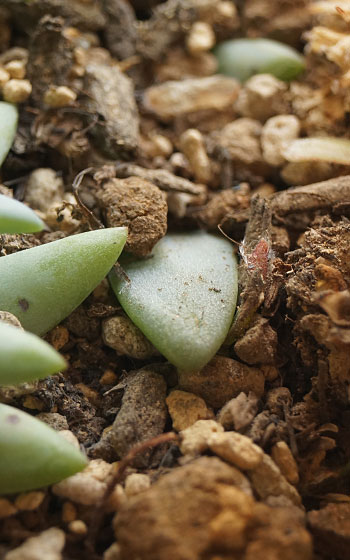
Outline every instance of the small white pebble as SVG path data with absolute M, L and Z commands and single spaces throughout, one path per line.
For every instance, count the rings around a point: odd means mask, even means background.
M 21 103 L 27 100 L 30 95 L 32 90 L 32 86 L 29 80 L 15 79 L 10 79 L 3 87 L 3 97 L 5 101 L 12 103 Z
M 186 44 L 188 49 L 191 54 L 196 55 L 210 50 L 214 46 L 215 42 L 215 35 L 212 28 L 209 24 L 205 22 L 197 21 L 193 25 L 187 38 Z
M 23 60 L 12 60 L 5 65 L 5 69 L 8 73 L 10 77 L 10 78 L 15 79 L 21 79 L 20 80 L 24 78 L 26 74 L 26 62 Z
M 45 92 L 44 97 L 44 102 L 50 107 L 54 108 L 58 108 L 66 106 L 72 104 L 76 100 L 77 96 L 75 92 L 69 88 L 65 86 L 50 86 L 50 88 Z
M 199 420 L 191 426 L 180 432 L 180 436 L 181 440 L 180 449 L 183 455 L 196 455 L 201 453 L 206 450 L 209 446 L 208 442 L 212 434 L 218 432 L 223 432 L 224 430 L 221 424 L 213 420 Z
M 60 529 L 53 527 L 43 532 L 37 536 L 27 539 L 23 544 L 7 553 L 4 557 L 4 560 L 62 560 L 62 555 L 61 553 L 65 544 L 65 533 Z

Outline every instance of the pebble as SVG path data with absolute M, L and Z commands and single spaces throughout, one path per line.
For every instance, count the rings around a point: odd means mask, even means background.
M 213 434 L 223 432 L 224 430 L 221 424 L 213 420 L 199 420 L 191 426 L 180 432 L 180 449 L 183 455 L 196 455 L 201 453 L 209 447 L 208 441 Z
M 284 496 L 297 506 L 301 506 L 301 497 L 295 488 L 285 478 L 276 464 L 270 456 L 264 453 L 262 460 L 254 470 L 248 472 L 248 475 L 256 493 L 264 500 L 271 496 Z
M 126 477 L 125 484 L 125 492 L 128 497 L 135 495 L 143 491 L 148 489 L 151 485 L 151 481 L 149 475 L 145 474 L 137 473 L 132 473 Z
M 198 420 L 205 419 L 212 419 L 214 415 L 211 409 L 208 408 L 204 400 L 196 395 L 184 391 L 176 390 L 172 390 L 166 400 L 170 416 L 172 420 L 174 430 L 181 431 L 194 424 Z
M 261 448 L 254 444 L 250 438 L 236 432 L 226 432 L 224 433 L 213 433 L 208 440 L 208 445 L 210 449 L 222 459 L 227 461 L 237 467 L 243 470 L 251 470 L 256 468 L 261 463 L 264 454 Z
M 16 508 L 20 511 L 32 511 L 38 508 L 42 503 L 45 497 L 45 493 L 41 491 L 33 491 L 31 492 L 25 493 L 18 495 L 16 499 L 14 504 Z
M 62 560 L 62 553 L 65 543 L 65 533 L 60 529 L 53 527 L 43 532 L 37 536 L 27 539 L 23 544 L 9 552 L 5 555 L 4 560 Z
M 113 465 L 107 463 L 101 459 L 91 460 L 87 467 L 83 471 L 65 479 L 57 484 L 53 485 L 52 490 L 54 494 L 72 501 L 76 503 L 89 506 L 94 505 L 101 500 L 105 492 L 107 485 L 107 480 L 113 469 Z
M 208 406 L 218 409 L 225 405 L 225 403 L 243 391 L 247 394 L 251 391 L 259 398 L 264 394 L 264 374 L 258 369 L 241 363 L 233 359 L 221 356 L 215 356 L 201 371 L 179 375 L 179 389 L 191 392 L 203 398 Z
M 0 520 L 11 516 L 17 513 L 17 509 L 13 503 L 9 500 L 5 498 L 0 498 Z
M 29 97 L 32 91 L 32 87 L 31 83 L 27 80 L 11 79 L 3 85 L 3 96 L 4 100 L 10 103 L 21 103 L 26 101 Z
M 280 468 L 281 472 L 286 478 L 288 482 L 294 485 L 297 485 L 299 481 L 299 476 L 298 467 L 290 449 L 287 444 L 283 441 L 279 441 L 272 447 L 271 454 L 272 458 L 279 468 Z
M 58 177 L 56 171 L 50 168 L 38 168 L 31 173 L 26 186 L 25 195 L 24 199 L 32 208 L 46 213 L 54 204 L 62 202 L 64 191 L 64 187 L 62 179 Z
M 155 348 L 144 335 L 141 331 L 128 317 L 121 315 L 119 316 L 111 317 L 103 321 L 102 326 L 102 334 L 104 342 L 106 345 L 114 349 L 118 355 L 125 355 L 137 359 L 147 359 L 159 354 Z
M 46 423 L 54 429 L 60 431 L 69 429 L 69 426 L 66 417 L 58 413 L 52 413 L 49 412 L 45 413 L 41 413 L 36 416 L 36 418 Z

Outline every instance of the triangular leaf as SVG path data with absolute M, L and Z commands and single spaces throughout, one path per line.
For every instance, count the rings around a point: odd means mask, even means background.
M 0 194 L 0 233 L 28 233 L 41 231 L 44 227 L 43 221 L 38 217 L 36 213 L 25 205 L 18 201 L 9 197 Z
M 110 278 L 112 286 L 122 306 L 132 320 L 167 359 L 181 370 L 188 371 L 202 368 L 212 357 L 224 341 L 233 318 L 237 295 L 237 267 L 232 245 L 226 240 L 201 232 L 186 234 L 169 234 L 156 245 L 150 258 L 143 260 L 132 258 L 122 258 L 121 263 L 130 281 L 111 273 Z
M 122 251 L 127 235 L 127 229 L 122 227 L 102 229 L 75 235 L 44 245 L 19 252 L 0 258 L 0 309 L 11 312 L 18 318 L 25 329 L 40 335 L 44 334 L 70 314 L 92 291 L 110 270 Z
M 0 385 L 15 384 L 37 380 L 58 372 L 66 368 L 66 363 L 62 356 L 51 346 L 46 342 L 35 335 L 31 334 L 4 322 L 0 322 Z
M 6 102 L 0 101 L 0 166 L 1 166 L 7 155 L 12 145 L 16 132 L 17 128 L 18 116 L 18 111 L 15 105 Z
M 0 404 L 0 494 L 7 494 L 35 489 L 57 482 L 83 469 L 88 462 L 82 453 L 46 424 L 24 412 L 4 404 Z

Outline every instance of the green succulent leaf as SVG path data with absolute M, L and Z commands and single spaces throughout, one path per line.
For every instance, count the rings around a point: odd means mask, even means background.
M 0 465 L 0 494 L 7 494 L 35 489 L 55 483 L 82 470 L 86 466 L 87 461 L 83 454 L 54 430 L 46 424 L 24 412 L 4 404 L 0 404 L 0 454 L 1 458 Z
M 121 264 L 130 282 L 112 272 L 109 276 L 112 286 L 122 306 L 131 319 L 162 354 L 181 371 L 200 370 L 213 356 L 224 341 L 232 321 L 236 305 L 237 291 L 237 265 L 232 246 L 227 240 L 202 232 L 184 234 L 169 234 L 157 243 L 150 258 L 142 260 L 131 257 L 121 258 Z
M 0 259 L 0 309 L 14 314 L 26 330 L 42 335 L 55 326 L 72 312 L 92 291 L 110 270 L 121 253 L 127 237 L 127 227 L 102 229 L 75 235 L 50 243 L 5 256 Z
M 245 38 L 225 41 L 216 46 L 213 51 L 218 61 L 218 72 L 228 76 L 234 77 L 243 82 L 255 74 L 265 73 L 269 73 L 273 75 L 277 78 L 286 81 L 290 81 L 296 78 L 305 68 L 305 59 L 298 51 L 291 47 L 282 43 L 269 39 L 253 39 Z
M 36 213 L 25 205 L 18 201 L 9 197 L 0 194 L 0 233 L 29 233 L 41 231 L 44 227 L 43 221 L 38 217 Z
M 10 103 L 0 101 L 0 166 L 1 166 L 7 155 L 11 147 L 16 134 L 18 119 L 18 111 L 16 106 Z
M 0 322 L 0 385 L 15 384 L 36 380 L 58 372 L 66 368 L 66 363 L 62 356 L 51 346 L 46 342 L 35 335 L 3 322 Z

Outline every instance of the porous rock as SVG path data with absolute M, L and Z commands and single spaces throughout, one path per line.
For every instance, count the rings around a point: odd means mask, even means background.
M 177 390 L 173 390 L 166 399 L 167 406 L 172 420 L 174 430 L 179 431 L 186 429 L 200 419 L 208 419 L 213 418 L 214 414 L 207 406 L 204 400 L 196 395 L 183 391 Z
M 130 177 L 126 179 L 109 179 L 97 193 L 99 203 L 103 210 L 108 227 L 115 227 L 124 226 L 128 227 L 128 236 L 125 249 L 139 256 L 145 256 L 149 254 L 156 243 L 165 235 L 167 228 L 167 207 L 166 198 L 159 188 L 150 182 L 137 177 Z
M 162 375 L 154 371 L 148 366 L 129 375 L 126 388 L 122 400 L 122 405 L 112 426 L 109 438 L 115 450 L 119 457 L 123 457 L 133 446 L 163 433 L 167 417 L 167 410 L 165 401 L 166 395 L 166 384 Z M 147 463 L 150 456 L 149 451 L 143 455 L 138 457 L 134 464 L 143 466 Z
M 261 462 L 263 458 L 263 452 L 261 448 L 253 443 L 251 439 L 243 435 L 236 432 L 226 432 L 224 433 L 215 433 L 210 436 L 208 442 L 209 448 L 222 459 L 227 461 L 237 467 L 243 470 L 250 470 L 256 468 Z
M 248 394 L 250 390 L 260 397 L 264 391 L 264 375 L 258 368 L 251 367 L 229 358 L 221 356 L 215 356 L 201 371 L 183 374 L 179 373 L 179 385 L 182 390 L 188 391 L 200 396 L 204 399 L 207 404 L 215 409 L 221 408 L 225 403 L 243 391 Z
M 4 560 L 44 560 L 62 560 L 62 554 L 61 554 L 65 544 L 65 533 L 60 529 L 53 527 L 43 532 L 37 536 L 27 539 L 23 544 L 9 552 L 5 555 Z
M 268 319 L 261 317 L 259 317 L 240 339 L 235 343 L 234 348 L 235 352 L 240 359 L 250 365 L 263 364 L 272 364 L 275 362 L 277 347 L 277 333 L 270 325 Z
M 220 424 L 213 420 L 198 420 L 197 422 L 180 432 L 180 450 L 185 455 L 194 455 L 199 454 L 209 448 L 208 443 L 211 435 L 217 433 L 223 432 L 223 428 Z
M 157 560 L 165 558 L 172 560 L 192 560 L 221 558 L 259 560 L 273 559 L 278 560 L 311 560 L 312 554 L 311 538 L 303 526 L 302 514 L 295 508 L 273 508 L 255 501 L 249 493 L 249 487 L 242 485 L 245 478 L 238 470 L 214 457 L 202 457 L 185 466 L 175 469 L 161 478 L 148 490 L 131 498 L 121 506 L 115 518 L 114 524 L 117 541 L 120 547 L 120 560 Z
M 155 348 L 143 334 L 137 326 L 133 324 L 129 318 L 122 315 L 118 315 L 105 320 L 102 325 L 102 333 L 103 339 L 106 345 L 116 350 L 118 355 L 125 355 L 137 359 L 146 359 L 159 354 Z

